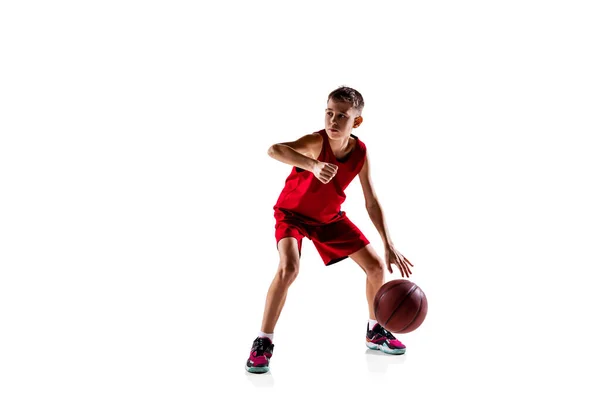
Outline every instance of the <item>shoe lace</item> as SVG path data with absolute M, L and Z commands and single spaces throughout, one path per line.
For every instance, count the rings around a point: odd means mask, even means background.
M 394 340 L 396 339 L 394 335 L 390 332 L 381 326 L 380 327 L 380 333 L 381 335 L 386 337 L 387 339 Z
M 253 347 L 257 354 L 258 355 L 263 355 L 266 350 L 267 350 L 269 346 L 266 338 L 259 337 L 261 338 L 257 338 L 254 342 L 254 346 Z

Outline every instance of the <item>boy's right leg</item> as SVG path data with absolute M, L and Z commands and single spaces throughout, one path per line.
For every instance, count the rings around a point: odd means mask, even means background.
M 298 275 L 300 257 L 298 247 L 297 239 L 291 237 L 287 237 L 280 240 L 277 245 L 280 257 L 279 267 L 268 291 L 266 300 L 261 330 L 266 333 L 272 333 L 278 320 L 286 299 L 288 289 Z
M 264 311 L 261 331 L 265 333 L 273 333 L 276 324 L 286 300 L 288 289 L 298 275 L 299 269 L 299 260 L 300 256 L 297 239 L 293 237 L 285 237 L 280 240 L 277 245 L 280 257 L 279 267 L 268 291 Z M 269 371 L 269 361 L 272 355 L 274 346 L 270 339 L 257 337 L 253 344 L 250 355 L 246 365 L 246 370 L 255 373 L 263 373 Z

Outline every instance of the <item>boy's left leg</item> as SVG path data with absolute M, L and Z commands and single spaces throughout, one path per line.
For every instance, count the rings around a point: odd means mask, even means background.
M 368 240 L 360 230 L 346 215 L 340 220 L 314 229 L 309 232 L 309 237 L 313 242 L 325 265 L 331 265 L 349 257 L 359 265 L 366 273 L 366 295 L 368 304 L 370 320 L 367 327 L 367 347 L 374 349 L 378 349 L 391 354 L 404 354 L 405 346 L 375 320 L 374 299 L 377 292 L 385 282 L 384 276 L 385 266 L 383 261 L 377 254 Z
M 376 253 L 371 244 L 348 256 L 359 265 L 365 272 L 367 276 L 366 288 L 366 292 L 369 310 L 369 316 L 370 320 L 367 326 L 366 343 L 367 347 L 374 350 L 380 350 L 389 354 L 405 354 L 406 347 L 400 341 L 395 338 L 393 334 L 382 327 L 376 320 L 374 310 L 374 299 L 377 292 L 385 282 L 384 275 L 384 270 L 385 266 L 383 261 Z
M 383 260 L 377 255 L 372 245 L 370 244 L 348 256 L 359 265 L 363 269 L 366 274 L 366 294 L 369 312 L 369 317 L 371 320 L 375 320 L 374 306 L 374 299 L 377 292 L 385 282 L 384 269 L 385 268 Z

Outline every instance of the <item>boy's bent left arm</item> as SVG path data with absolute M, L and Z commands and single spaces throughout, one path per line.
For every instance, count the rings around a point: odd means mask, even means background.
M 388 270 L 392 274 L 391 264 L 395 264 L 399 269 L 403 277 L 408 277 L 412 273 L 409 266 L 413 264 L 395 249 L 389 233 L 382 208 L 375 193 L 370 176 L 368 155 L 366 155 L 364 163 L 359 175 L 362 188 L 365 199 L 365 204 L 369 217 L 380 234 L 385 248 L 385 259 Z

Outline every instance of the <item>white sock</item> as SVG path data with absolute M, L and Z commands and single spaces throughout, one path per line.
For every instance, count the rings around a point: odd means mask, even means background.
M 258 337 L 264 337 L 268 338 L 273 342 L 274 333 L 265 333 L 259 330 Z
M 372 330 L 375 324 L 379 322 L 376 320 L 369 319 L 369 329 Z

